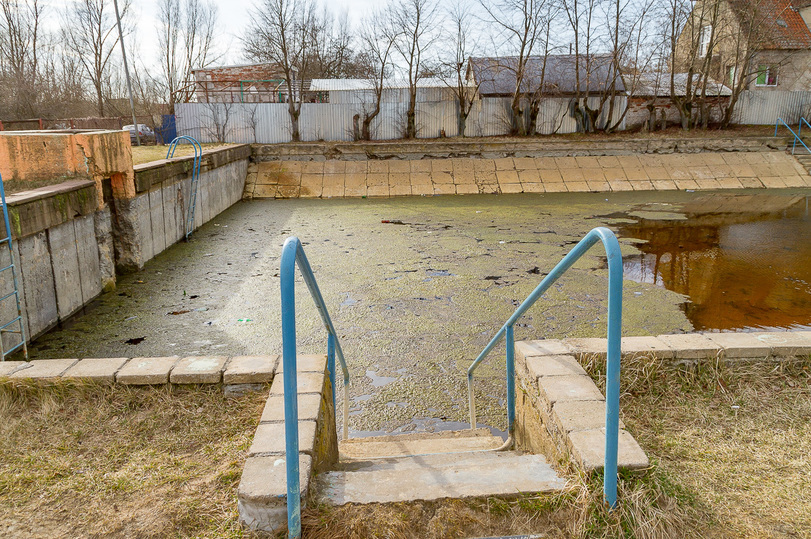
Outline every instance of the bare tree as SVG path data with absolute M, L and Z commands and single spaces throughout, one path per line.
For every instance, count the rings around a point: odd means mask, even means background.
M 158 39 L 161 74 L 159 81 L 163 87 L 170 114 L 174 114 L 174 104 L 189 102 L 194 93 L 194 88 L 190 81 L 193 69 L 205 68 L 218 58 L 212 50 L 217 26 L 217 9 L 214 4 L 200 0 L 159 0 L 158 7 L 161 24 L 158 30 Z
M 43 5 L 37 0 L 26 1 L 14 0 L 0 0 L 0 73 L 9 79 L 4 97 L 11 114 L 17 117 L 31 117 L 36 115 L 38 97 L 37 86 L 40 76 L 39 58 Z
M 501 49 L 508 48 L 515 56 L 501 68 L 515 72 L 515 86 L 511 103 L 512 119 L 511 133 L 524 136 L 528 133 L 522 102 L 526 95 L 525 80 L 527 73 L 527 65 L 535 47 L 540 33 L 544 25 L 543 14 L 547 7 L 547 0 L 497 0 L 493 2 L 486 0 L 478 0 L 486 15 L 486 21 L 494 23 L 497 34 L 496 39 L 500 41 L 497 45 Z
M 386 28 L 387 20 L 380 11 L 374 13 L 364 21 L 360 35 L 360 40 L 364 51 L 358 58 L 362 73 L 369 84 L 369 90 L 361 90 L 363 96 L 362 119 L 360 114 L 355 116 L 353 129 L 355 139 L 371 140 L 371 125 L 375 118 L 380 114 L 382 97 L 385 89 L 385 82 L 390 75 L 392 67 L 391 56 L 394 45 L 395 33 Z M 363 122 L 359 130 L 357 125 L 358 121 Z
M 435 0 L 396 0 L 389 8 L 389 36 L 393 39 L 394 47 L 403 61 L 408 81 L 408 103 L 406 114 L 405 134 L 406 138 L 415 138 L 417 134 L 416 114 L 417 88 L 418 82 L 423 76 L 423 67 L 426 51 L 436 42 L 436 37 L 433 32 L 436 21 L 437 7 Z
M 258 0 L 252 12 L 252 18 L 243 40 L 244 52 L 255 60 L 274 63 L 282 71 L 286 84 L 288 111 L 291 122 L 291 134 L 293 142 L 300 140 L 299 118 L 304 97 L 303 79 L 307 76 L 314 54 L 315 44 L 313 36 L 317 24 L 316 3 L 312 0 Z
M 445 45 L 450 54 L 440 61 L 440 67 L 443 77 L 456 102 L 458 136 L 464 137 L 467 119 L 472 109 L 477 89 L 474 82 L 467 79 L 467 64 L 472 55 L 472 50 L 476 47 L 472 25 L 474 20 L 470 5 L 458 0 L 448 8 L 447 19 L 451 26 Z
M 76 55 L 81 65 L 82 70 L 92 86 L 95 94 L 98 116 L 104 116 L 105 98 L 107 94 L 111 59 L 119 39 L 111 3 L 107 0 L 76 0 L 67 6 L 64 16 L 62 30 L 63 46 Z M 121 5 L 121 18 L 126 19 L 131 6 L 130 0 L 124 0 Z

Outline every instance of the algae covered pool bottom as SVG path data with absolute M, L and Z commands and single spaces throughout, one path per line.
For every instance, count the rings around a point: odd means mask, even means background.
M 239 203 L 196 232 L 189 243 L 178 244 L 149 262 L 143 271 L 119 278 L 117 290 L 101 297 L 63 327 L 38 339 L 31 348 L 32 358 L 275 354 L 281 351 L 278 265 L 282 242 L 291 234 L 301 237 L 345 351 L 350 370 L 350 426 L 354 435 L 380 431 L 434 430 L 458 426 L 467 420 L 465 370 L 491 337 L 546 273 L 594 226 L 608 226 L 618 231 L 625 258 L 646 257 L 645 244 L 632 234 L 634 224 L 678 215 L 684 204 L 715 200 L 733 206 L 753 205 L 748 193 L 731 194 L 637 192 L 609 194 L 486 195 L 388 199 L 262 200 Z M 516 326 L 516 339 L 605 336 L 607 275 L 602 251 L 596 246 L 554 285 Z M 685 313 L 685 296 L 661 286 L 661 280 L 626 278 L 624 292 L 623 332 L 629 336 L 691 331 L 694 327 Z M 497 348 L 477 372 L 476 395 L 482 423 L 503 431 L 505 427 L 504 347 Z M 296 285 L 300 352 L 325 353 L 327 339 L 302 281 Z M 785 201 L 811 192 L 783 190 L 758 194 Z

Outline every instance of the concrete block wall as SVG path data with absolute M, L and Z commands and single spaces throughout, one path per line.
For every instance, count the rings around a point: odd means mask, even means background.
M 115 289 L 116 271 L 140 270 L 146 262 L 184 237 L 186 209 L 191 191 L 191 157 L 137 166 L 135 197 L 101 200 L 97 182 L 93 179 L 69 181 L 61 184 L 18 193 L 7 197 L 26 337 L 31 340 L 64 321 L 105 291 Z M 201 226 L 242 198 L 250 151 L 248 145 L 204 154 L 198 186 L 195 228 Z M 0 326 L 16 317 L 16 303 L 10 298 L 0 303 Z M 0 272 L 0 297 L 14 289 L 11 271 Z M 3 334 L 3 346 L 7 349 L 20 342 L 17 335 Z M 7 250 L 0 249 L 0 267 L 7 267 L 10 262 Z

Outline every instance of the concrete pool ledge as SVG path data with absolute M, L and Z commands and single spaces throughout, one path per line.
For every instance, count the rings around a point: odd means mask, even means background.
M 226 387 L 248 384 L 261 384 L 269 382 L 273 379 L 279 360 L 279 355 L 263 356 L 196 356 L 182 357 L 178 356 L 160 357 L 59 359 L 0 362 L 0 376 L 13 380 L 29 380 L 41 382 L 54 382 L 60 380 L 88 381 L 129 385 L 152 385 L 221 384 Z

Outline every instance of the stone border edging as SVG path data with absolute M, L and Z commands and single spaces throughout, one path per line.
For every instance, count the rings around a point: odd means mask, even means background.
M 278 355 L 265 356 L 202 356 L 150 358 L 139 357 L 123 358 L 48 359 L 44 360 L 0 362 L 0 376 L 13 380 L 31 380 L 45 382 L 60 380 L 88 380 L 126 385 L 189 384 L 218 384 L 229 385 L 267 383 L 273 380 L 279 359 Z

